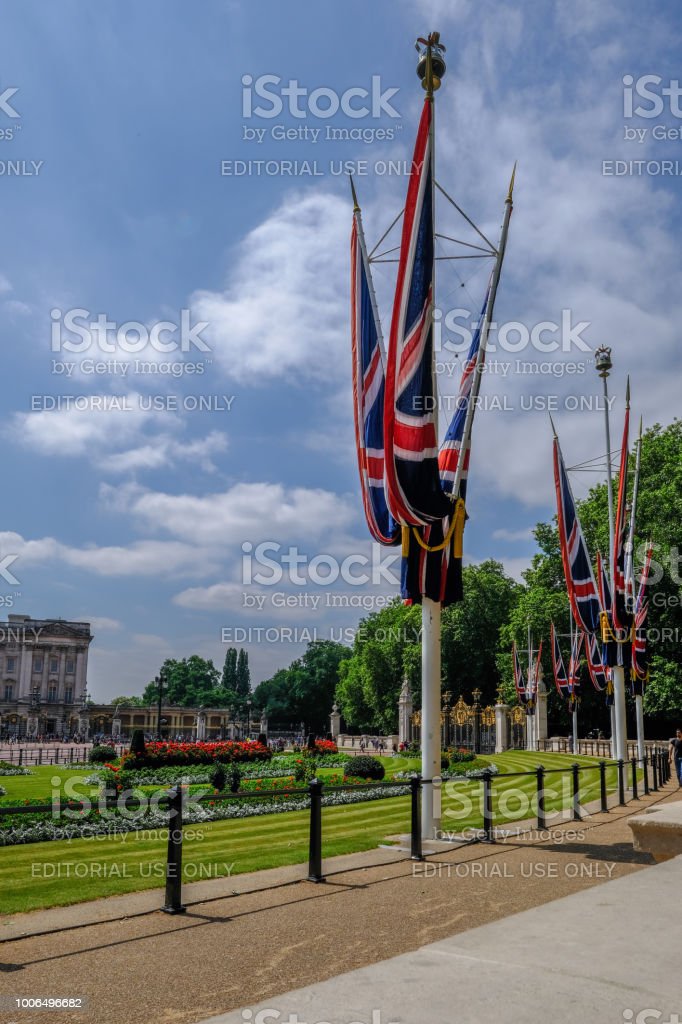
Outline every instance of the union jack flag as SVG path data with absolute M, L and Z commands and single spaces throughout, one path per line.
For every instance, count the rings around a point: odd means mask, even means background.
M 585 651 L 587 664 L 589 673 L 593 686 L 597 691 L 602 692 L 608 689 L 610 670 L 602 664 L 602 655 L 600 651 L 596 637 L 592 635 L 586 638 Z
M 576 623 L 586 634 L 593 634 L 600 626 L 600 602 L 587 548 L 558 440 L 555 435 L 554 440 L 554 471 L 557 505 L 557 516 L 562 559 L 570 606 Z
M 646 588 L 650 571 L 653 548 L 650 542 L 646 552 L 645 564 L 640 575 L 640 583 L 635 603 L 634 618 L 634 628 L 632 645 L 631 688 L 634 696 L 642 695 L 649 678 L 649 664 L 647 648 L 647 636 L 645 627 L 648 609 L 648 601 L 645 597 Z
M 557 691 L 562 698 L 568 697 L 568 679 L 564 665 L 563 659 L 553 621 L 550 625 L 550 638 L 552 649 L 552 665 L 555 684 Z
M 388 348 L 384 418 L 385 464 L 388 507 L 394 518 L 403 525 L 429 525 L 446 517 L 452 512 L 452 505 L 442 488 L 438 468 L 437 424 L 433 358 L 432 315 L 433 307 L 433 179 L 432 100 L 427 98 L 424 103 L 412 162 L 404 213 L 396 289 Z
M 388 511 L 384 483 L 384 356 L 380 324 L 376 310 L 369 263 L 364 237 L 360 212 L 356 202 L 351 233 L 351 328 L 354 413 L 356 441 L 363 504 L 368 527 L 373 538 L 381 544 L 390 545 L 399 542 L 400 528 Z
M 517 648 L 515 642 L 513 642 L 512 653 L 514 680 L 517 697 L 521 703 L 526 704 L 528 697 L 527 685 L 526 683 Z
M 612 618 L 614 630 L 619 632 L 618 640 L 622 641 L 629 636 L 633 619 L 632 613 L 628 608 L 628 587 L 625 570 L 626 553 L 628 536 L 627 517 L 628 455 L 629 421 L 629 401 L 626 408 L 621 452 L 618 497 L 614 533 L 612 560 L 614 587 L 612 606 Z
M 486 315 L 490 291 L 489 286 L 481 312 L 481 316 L 472 340 L 462 372 L 457 399 L 455 412 L 440 448 L 438 464 L 442 486 L 447 493 L 452 493 L 463 442 L 463 435 L 475 370 L 479 354 L 482 328 Z M 465 498 L 470 455 L 470 446 L 471 438 L 468 437 L 465 449 L 459 487 L 459 496 Z M 481 362 L 486 358 L 482 352 Z

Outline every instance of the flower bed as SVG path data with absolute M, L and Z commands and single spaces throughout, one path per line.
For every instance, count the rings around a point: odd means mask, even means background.
M 133 786 L 150 785 L 173 785 L 178 782 L 205 783 L 210 782 L 210 772 L 212 765 L 167 765 L 159 767 L 125 768 L 128 773 L 127 778 Z M 274 755 L 270 761 L 240 762 L 239 766 L 243 779 L 271 779 L 289 776 L 293 774 L 300 759 L 298 755 Z M 343 767 L 352 758 L 346 754 L 323 754 L 315 758 L 315 767 Z M 107 766 L 90 774 L 85 780 L 86 784 L 97 785 L 106 776 Z
M 0 776 L 28 776 L 33 775 L 33 772 L 27 768 L 13 765 L 7 762 L 0 762 Z
M 145 753 L 125 753 L 119 761 L 119 768 L 132 769 L 178 765 L 212 764 L 217 761 L 226 762 L 240 762 L 269 761 L 273 752 L 266 746 L 256 741 L 229 741 L 186 743 L 170 742 L 153 742 L 146 744 Z

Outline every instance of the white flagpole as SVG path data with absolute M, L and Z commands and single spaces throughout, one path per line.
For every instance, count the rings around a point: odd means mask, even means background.
M 441 822 L 440 761 L 441 755 L 440 701 L 441 685 L 441 604 L 423 595 L 422 600 L 422 709 L 421 732 L 421 777 L 428 782 L 422 787 L 422 838 L 427 839 L 439 838 Z M 435 307 L 435 109 L 431 41 L 434 37 L 430 36 L 426 51 L 426 73 L 424 81 L 428 100 L 431 104 L 430 138 L 432 222 L 434 229 L 432 279 L 432 326 Z M 438 405 L 436 401 L 436 437 L 438 437 Z M 435 380 L 432 350 L 432 379 Z
M 640 416 L 639 434 L 637 442 L 635 475 L 633 489 L 629 534 L 626 553 L 625 575 L 630 587 L 634 615 L 635 586 L 634 575 L 634 544 L 635 522 L 639 484 L 642 436 L 642 420 Z M 638 693 L 635 697 L 635 705 L 638 761 L 644 766 L 645 750 L 645 743 L 643 705 L 643 697 Z

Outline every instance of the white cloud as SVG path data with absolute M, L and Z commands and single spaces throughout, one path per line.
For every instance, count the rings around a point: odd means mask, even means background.
M 317 192 L 289 195 L 275 211 L 247 235 L 236 251 L 236 257 L 223 291 L 199 291 L 192 296 L 191 305 L 197 317 L 211 324 L 205 331 L 216 358 L 230 377 L 250 383 L 296 375 L 326 380 L 338 378 L 340 358 L 345 372 L 349 358 L 342 349 L 348 334 L 348 239 L 350 228 L 350 204 L 333 195 Z
M 152 443 L 106 456 L 100 462 L 100 466 L 106 471 L 120 473 L 159 468 L 173 465 L 179 460 L 192 462 L 208 472 L 214 472 L 216 467 L 210 456 L 225 452 L 228 446 L 227 435 L 218 431 L 212 431 L 206 437 L 191 441 L 181 441 L 162 435 L 155 437 Z
M 510 542 L 529 541 L 533 539 L 533 535 L 532 528 L 527 528 L 516 530 L 510 530 L 506 528 L 501 528 L 493 531 L 492 538 Z
M 323 489 L 288 488 L 281 484 L 261 483 L 239 483 L 223 492 L 200 496 L 188 494 L 177 495 L 140 489 L 131 489 L 118 495 L 130 514 L 148 529 L 162 530 L 184 541 L 223 548 L 249 540 L 254 543 L 269 539 L 289 543 L 295 540 L 329 538 L 331 544 L 355 524 L 358 512 L 355 501 Z M 116 489 L 103 485 L 102 496 L 105 501 Z

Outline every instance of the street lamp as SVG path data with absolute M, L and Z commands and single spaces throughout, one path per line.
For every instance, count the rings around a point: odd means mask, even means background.
M 251 722 L 251 712 L 252 700 L 248 699 L 246 702 L 247 706 L 247 739 L 250 738 Z
M 162 669 L 155 679 L 155 682 L 157 686 L 158 698 L 157 725 L 158 739 L 162 740 L 162 711 L 163 689 L 163 685 L 165 681 L 165 674 Z
M 615 601 L 615 568 L 613 564 L 614 536 L 614 513 L 609 410 L 607 379 L 612 368 L 611 349 L 606 346 L 601 346 L 595 350 L 595 367 L 603 384 L 606 449 L 607 471 L 607 485 L 609 528 L 609 562 L 612 602 Z M 627 735 L 624 670 L 619 666 L 613 666 L 612 670 L 613 692 L 613 702 L 611 709 L 612 754 L 615 759 L 627 759 Z

